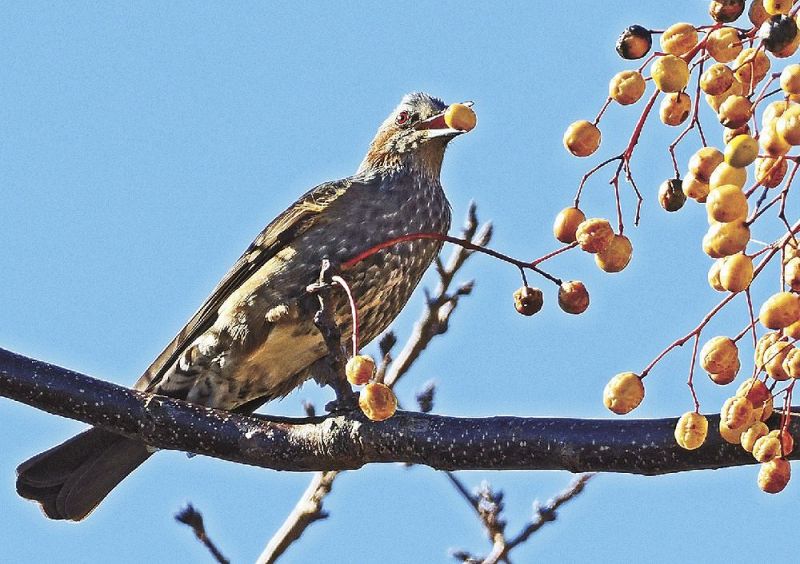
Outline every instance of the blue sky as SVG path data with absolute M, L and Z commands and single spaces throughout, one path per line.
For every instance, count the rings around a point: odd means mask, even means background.
M 623 147 L 640 107 L 612 107 L 604 119 L 603 144 L 593 159 L 575 160 L 561 146 L 562 131 L 573 119 L 592 118 L 606 97 L 608 78 L 629 66 L 613 52 L 617 34 L 633 22 L 660 29 L 678 20 L 706 24 L 705 3 L 609 2 L 468 4 L 463 2 L 306 4 L 282 3 L 103 3 L 60 7 L 34 2 L 6 3 L 0 23 L 0 196 L 0 259 L 0 346 L 122 384 L 131 384 L 183 324 L 262 226 L 313 184 L 354 173 L 376 128 L 405 92 L 423 90 L 450 101 L 474 100 L 479 127 L 452 143 L 441 175 L 459 222 L 471 198 L 478 202 L 479 215 L 496 223 L 495 249 L 531 259 L 556 247 L 550 229 L 554 215 L 569 203 L 583 171 Z M 519 283 L 516 269 L 477 256 L 461 274 L 477 281 L 474 295 L 461 302 L 448 335 L 432 345 L 397 391 L 408 405 L 423 382 L 435 378 L 439 387 L 435 411 L 443 414 L 608 417 L 600 398 L 605 381 L 620 370 L 640 370 L 667 344 L 690 329 L 719 298 L 704 282 L 709 262 L 700 249 L 706 213 L 696 204 L 669 216 L 656 203 L 657 186 L 671 173 L 666 146 L 676 134 L 651 117 L 634 161 L 634 173 L 646 198 L 641 228 L 628 227 L 635 251 L 630 268 L 615 276 L 600 273 L 588 256 L 572 252 L 549 266 L 559 276 L 584 280 L 593 296 L 589 312 L 577 318 L 560 313 L 549 285 L 543 313 L 523 319 L 511 307 L 511 294 Z M 233 562 L 253 561 L 307 485 L 308 475 L 256 469 L 178 453 L 160 453 L 122 484 L 93 516 L 79 525 L 49 522 L 14 494 L 14 468 L 21 460 L 75 433 L 82 425 L 0 399 L 0 561 L 208 562 L 204 549 L 171 516 L 188 500 L 204 512 L 210 532 Z M 604 474 L 517 553 L 516 561 L 726 561 L 762 558 L 767 542 L 771 558 L 788 560 L 797 553 L 797 541 L 755 536 L 796 516 L 797 484 L 771 498 L 756 488 L 756 467 L 651 478 Z M 488 547 L 479 523 L 443 476 L 427 468 L 383 465 L 343 475 L 325 505 L 332 518 L 312 526 L 284 562 L 447 562 L 451 546 L 481 551 Z M 505 492 L 510 532 L 528 519 L 533 498 L 546 499 L 570 482 L 567 472 L 464 472 L 461 477 L 472 487 L 486 479 Z M 689 351 L 677 351 L 652 373 L 638 417 L 676 416 L 692 407 L 685 382 Z M 604 174 L 589 183 L 584 206 L 592 216 L 613 216 L 613 199 Z M 299 415 L 303 398 L 324 404 L 331 394 L 309 385 L 266 411 Z M 737 301 L 709 327 L 709 335 L 737 333 L 746 321 L 744 304 Z M 700 374 L 698 388 L 705 411 L 716 411 L 730 391 L 716 389 Z M 402 341 L 422 307 L 419 291 L 394 326 Z M 684 164 L 699 142 L 692 135 L 678 154 Z M 623 190 L 629 225 L 634 200 Z M 707 114 L 711 139 L 722 137 Z

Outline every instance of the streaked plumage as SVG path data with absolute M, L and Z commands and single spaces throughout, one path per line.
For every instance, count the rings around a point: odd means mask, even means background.
M 446 104 L 423 93 L 407 95 L 382 125 L 355 176 L 322 184 L 312 189 L 265 227 L 187 324 L 140 378 L 134 387 L 222 409 L 250 411 L 265 401 L 287 394 L 313 375 L 319 377 L 327 351 L 312 318 L 319 302 L 307 293 L 305 288 L 317 279 L 323 257 L 337 264 L 374 245 L 400 235 L 422 231 L 446 233 L 450 224 L 450 209 L 438 178 L 446 143 L 461 132 L 447 128 L 440 117 Z M 144 444 L 97 429 L 92 429 L 20 465 L 17 488 L 21 496 L 39 501 L 49 518 L 79 520 L 85 517 L 121 479 L 150 456 Z M 345 273 L 359 308 L 361 341 L 367 343 L 383 331 L 397 316 L 442 245 L 429 239 L 398 244 L 373 255 Z M 347 301 L 337 292 L 335 300 L 336 316 L 346 339 L 352 331 Z

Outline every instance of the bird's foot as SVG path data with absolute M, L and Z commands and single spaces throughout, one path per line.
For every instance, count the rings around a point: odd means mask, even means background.
M 325 408 L 327 412 L 332 413 L 350 412 L 358 409 L 358 395 L 347 381 L 339 378 L 335 378 L 329 383 L 336 393 L 336 399 L 326 404 Z

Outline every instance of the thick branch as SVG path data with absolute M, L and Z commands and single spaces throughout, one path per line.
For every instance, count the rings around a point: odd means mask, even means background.
M 739 447 L 724 442 L 714 431 L 702 448 L 689 452 L 678 447 L 672 435 L 676 419 L 630 420 L 594 420 L 515 417 L 459 418 L 402 411 L 387 421 L 373 424 L 358 413 L 300 419 L 239 415 L 135 391 L 0 349 L 0 394 L 38 408 L 142 440 L 153 447 L 191 452 L 266 468 L 301 471 L 355 469 L 372 462 L 402 462 L 427 465 L 437 469 L 510 469 L 626 472 L 648 475 L 751 464 L 756 461 Z M 800 436 L 800 419 L 794 417 L 790 432 Z M 711 428 L 716 428 L 719 416 L 708 416 Z M 800 457 L 800 448 L 791 457 Z

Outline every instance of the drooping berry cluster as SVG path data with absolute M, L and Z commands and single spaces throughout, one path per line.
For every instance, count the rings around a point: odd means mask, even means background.
M 708 433 L 708 422 L 700 413 L 692 378 L 697 358 L 713 382 L 722 386 L 734 382 L 742 366 L 736 342 L 750 334 L 757 345 L 752 374 L 722 406 L 720 432 L 727 441 L 743 445 L 762 465 L 758 486 L 771 494 L 782 490 L 788 482 L 791 470 L 786 458 L 794 444 L 788 429 L 792 392 L 800 371 L 800 223 L 793 181 L 800 163 L 800 156 L 791 154 L 800 144 L 800 64 L 790 63 L 774 69 L 782 60 L 794 56 L 800 45 L 800 3 L 788 0 L 718 0 L 709 3 L 710 23 L 698 25 L 680 22 L 658 32 L 637 24 L 628 28 L 620 35 L 615 49 L 626 60 L 644 59 L 642 66 L 617 73 L 609 83 L 608 98 L 594 120 L 578 120 L 568 126 L 562 140 L 567 151 L 580 158 L 594 154 L 602 144 L 601 119 L 612 104 L 628 106 L 647 99 L 625 150 L 593 167 L 581 180 L 573 206 L 560 211 L 553 231 L 557 239 L 595 254 L 598 266 L 611 273 L 625 267 L 631 255 L 631 241 L 624 235 L 619 183 L 623 173 L 638 198 L 635 224 L 643 198 L 631 174 L 631 159 L 647 119 L 659 98 L 658 116 L 666 126 L 685 126 L 668 148 L 675 176 L 664 181 L 656 192 L 660 206 L 668 212 L 678 212 L 689 199 L 705 206 L 709 225 L 700 245 L 712 260 L 707 282 L 726 297 L 692 331 L 669 346 L 640 373 L 624 372 L 611 379 L 604 392 L 604 404 L 614 413 L 625 414 L 636 408 L 644 398 L 643 379 L 666 354 L 692 339 L 694 345 L 689 371 L 689 385 L 696 409 L 681 416 L 674 433 L 677 443 L 689 450 L 701 447 Z M 590 177 L 610 163 L 617 163 L 612 180 L 617 206 L 618 235 L 607 220 L 587 219 L 579 206 L 582 189 Z M 749 323 L 732 337 L 713 337 L 698 352 L 701 332 L 715 315 L 738 295 L 746 299 L 751 314 Z M 781 291 L 771 294 L 755 315 L 749 291 L 769 262 L 780 262 Z M 722 128 L 722 148 L 708 144 L 699 106 L 703 98 Z M 689 160 L 683 176 L 674 151 L 692 129 L 698 132 L 700 146 Z M 768 210 L 772 220 L 785 232 L 770 245 L 753 240 L 753 229 L 769 220 Z M 780 415 L 776 428 L 770 430 L 766 422 L 775 409 Z M 747 10 L 748 23 L 743 28 L 734 24 Z M 660 50 L 652 53 L 653 36 L 658 34 Z M 697 86 L 688 88 L 694 75 Z M 648 98 L 648 81 L 654 85 Z M 758 326 L 769 332 L 758 335 Z

